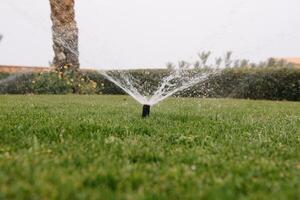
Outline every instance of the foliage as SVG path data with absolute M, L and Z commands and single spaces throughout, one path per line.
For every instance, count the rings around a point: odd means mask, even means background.
M 212 76 L 205 82 L 194 86 L 184 91 L 177 93 L 176 96 L 181 97 L 209 97 L 218 98 L 223 97 L 253 99 L 285 100 L 300 101 L 300 70 L 295 68 L 284 68 L 258 67 L 254 68 L 244 67 L 239 67 L 237 68 L 227 68 L 220 73 Z M 150 83 L 155 88 L 164 75 L 169 72 L 166 70 L 136 70 L 131 72 L 138 79 L 142 80 L 147 83 Z M 108 94 L 123 94 L 123 91 L 113 84 L 106 80 L 98 73 L 90 72 L 86 74 L 93 81 L 97 82 L 97 85 L 102 85 L 102 87 L 97 89 L 97 93 Z
M 32 93 L 33 89 L 32 90 L 33 86 L 32 81 L 33 81 L 36 75 L 37 74 L 29 73 L 25 73 L 21 74 L 15 74 L 11 75 L 6 78 L 1 80 L 0 85 L 0 93 L 5 94 L 25 94 Z
M 178 96 L 193 97 L 229 97 L 234 98 L 257 99 L 282 100 L 287 100 L 300 101 L 300 70 L 293 68 L 232 68 L 230 69 L 226 69 L 216 76 L 212 76 L 204 83 L 191 88 L 178 94 Z
M 140 118 L 140 107 L 130 98 L 126 96 L 79 96 L 75 95 L 59 96 L 19 96 L 1 95 L 0 100 L 1 119 L 0 127 L 0 199 L 161 199 L 271 199 L 299 199 L 300 181 L 300 140 L 300 107 L 298 102 L 281 102 L 215 99 L 170 99 L 153 108 L 151 116 L 146 121 Z
M 115 84 L 106 79 L 101 75 L 99 73 L 94 71 L 89 71 L 91 72 L 85 72 L 83 73 L 85 77 L 87 77 L 96 84 L 95 93 L 98 94 L 125 94 L 123 90 L 115 85 Z
M 15 74 L 3 80 L 2 80 L 1 84 L 0 93 L 17 94 L 27 94 L 31 93 L 40 94 L 61 94 L 74 93 L 74 91 L 80 94 L 91 94 L 95 93 L 95 90 L 97 86 L 95 82 L 90 80 L 85 76 L 77 73 L 77 75 L 59 72 L 42 72 L 40 73 L 35 73 Z
M 285 100 L 300 101 L 300 69 L 289 67 L 265 67 L 234 67 L 226 68 L 221 72 L 216 75 L 211 76 L 208 80 L 184 91 L 177 93 L 176 96 L 183 97 L 214 97 L 216 98 L 223 97 L 253 99 Z M 33 93 L 40 94 L 59 94 L 74 93 L 75 90 L 80 94 L 125 94 L 121 89 L 106 79 L 97 72 L 87 71 L 77 75 L 65 73 L 64 74 L 51 72 L 52 73 L 14 75 L 12 79 L 1 83 L 0 93 L 21 94 Z M 134 70 L 129 72 L 142 81 L 140 84 L 149 84 L 149 90 L 155 88 L 166 74 L 168 74 L 172 67 L 168 69 L 154 70 Z M 199 68 L 187 70 L 200 70 L 205 68 L 197 67 Z M 203 63 L 199 63 L 199 66 L 203 66 Z M 182 68 L 186 68 L 186 64 L 181 64 L 185 66 Z M 245 61 L 241 61 L 241 66 Z
M 71 93 L 72 91 L 71 83 L 62 79 L 62 78 L 57 75 L 57 73 L 42 73 L 39 75 L 35 76 L 33 80 L 32 81 L 32 93 L 43 94 L 49 93 L 52 94 L 62 94 Z
M 3 79 L 7 78 L 9 75 L 9 73 L 0 73 L 0 81 Z

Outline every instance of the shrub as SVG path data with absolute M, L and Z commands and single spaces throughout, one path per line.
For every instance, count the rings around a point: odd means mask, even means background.
M 32 83 L 33 78 L 34 80 L 35 74 L 29 73 L 25 73 L 23 74 L 15 74 L 11 75 L 5 79 L 1 81 L 0 86 L 0 92 L 3 94 L 24 94 L 31 93 L 33 92 Z
M 7 73 L 0 73 L 0 80 L 2 80 L 8 77 L 10 75 Z
M 224 70 L 221 74 L 215 77 L 211 77 L 206 84 L 208 89 L 207 96 L 212 97 L 226 97 L 252 99 L 286 100 L 300 101 L 300 70 L 293 68 L 238 68 L 236 69 L 228 69 Z M 193 88 L 197 90 L 198 85 Z
M 77 92 L 81 94 L 91 94 L 95 92 L 97 85 L 94 81 L 89 80 L 88 77 L 81 75 L 75 79 L 70 76 L 55 72 L 48 72 L 44 73 L 32 73 L 16 74 L 12 75 L 0 83 L 1 87 L 0 89 L 0 93 L 5 94 L 26 94 L 30 93 L 41 94 L 65 94 L 74 92 L 74 87 L 76 87 Z
M 49 73 L 45 73 L 35 74 L 32 81 L 31 80 L 32 93 L 43 94 L 65 94 L 70 93 L 72 92 L 72 88 L 70 82 L 61 78 L 56 74 L 58 73 L 51 72 Z
M 217 98 L 224 97 L 254 99 L 285 100 L 300 101 L 300 70 L 295 68 L 264 67 L 264 68 L 257 67 L 253 68 L 243 67 L 237 68 L 227 68 L 217 75 L 211 76 L 204 82 L 196 85 L 184 91 L 177 93 L 176 96 L 185 97 L 212 97 Z M 106 79 L 102 75 L 97 72 L 90 71 L 82 74 L 80 79 L 75 82 L 71 79 L 67 77 L 62 77 L 53 72 L 41 74 L 27 74 L 17 75 L 11 80 L 1 84 L 0 93 L 25 94 L 27 93 L 48 94 L 63 94 L 72 92 L 74 85 L 79 88 L 78 92 L 81 94 L 124 94 L 124 91 Z M 152 71 L 138 70 L 130 71 L 134 76 L 145 82 L 149 82 L 153 85 L 157 85 L 164 75 L 168 74 L 168 69 L 164 70 L 150 70 Z
M 95 93 L 98 94 L 125 94 L 125 93 L 122 89 L 118 87 L 113 83 L 103 77 L 100 73 L 92 71 L 87 71 L 89 72 L 84 72 L 84 76 L 88 77 L 88 78 L 96 84 Z

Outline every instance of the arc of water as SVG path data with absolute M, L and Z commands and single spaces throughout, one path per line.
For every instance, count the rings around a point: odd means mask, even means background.
M 128 88 L 124 86 L 119 82 L 113 78 L 113 77 L 109 75 L 104 71 L 98 71 L 109 80 L 115 84 L 122 89 L 131 96 L 138 102 L 142 104 L 145 104 L 146 100 L 144 96 L 142 96 L 134 86 L 127 80 L 126 82 L 129 87 L 130 88 Z
M 201 82 L 202 81 L 206 80 L 212 73 L 210 73 L 208 74 L 200 75 L 200 77 L 197 77 L 189 81 L 185 81 L 180 87 L 176 87 L 166 92 L 163 91 L 164 87 L 164 86 L 168 85 L 168 82 L 167 82 L 160 87 L 149 101 L 150 101 L 150 105 L 152 105 L 162 101 L 178 92 L 193 86 Z

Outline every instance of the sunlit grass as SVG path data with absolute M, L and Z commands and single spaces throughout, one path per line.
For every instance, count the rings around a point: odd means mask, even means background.
M 0 96 L 0 199 L 300 199 L 300 102 L 281 102 L 220 99 L 170 99 L 153 108 L 150 119 L 141 119 L 141 106 L 126 96 Z

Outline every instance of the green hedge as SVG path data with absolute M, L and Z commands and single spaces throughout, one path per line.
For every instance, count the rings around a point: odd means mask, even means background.
M 293 68 L 259 68 L 255 69 L 251 68 L 238 68 L 236 69 L 226 69 L 219 75 L 210 77 L 206 82 L 188 89 L 178 94 L 180 96 L 189 96 L 196 97 L 194 96 L 219 97 L 243 98 L 246 99 L 258 99 L 281 100 L 285 100 L 300 101 L 300 70 Z
M 177 93 L 176 96 L 187 97 L 211 97 L 218 98 L 223 97 L 253 99 L 287 100 L 300 101 L 300 70 L 295 68 L 229 68 L 216 75 L 210 77 L 203 83 L 194 86 L 184 91 Z M 59 79 L 56 73 L 44 73 L 42 74 L 32 74 L 12 75 L 0 83 L 0 93 L 5 94 L 24 94 L 28 93 L 45 94 L 64 94 L 72 92 L 72 84 L 69 83 L 69 79 Z M 100 94 L 124 94 L 124 92 L 97 72 L 85 72 L 82 76 L 84 81 L 80 84 L 82 88 L 80 93 L 84 93 L 89 94 L 93 93 Z M 168 74 L 168 70 L 153 70 L 149 71 L 141 70 L 130 71 L 136 77 L 145 82 L 151 83 L 151 85 L 156 86 L 164 75 Z M 89 86 L 90 81 L 93 86 Z
M 1 84 L 0 85 L 0 93 L 5 94 L 3 93 L 14 94 L 27 94 L 31 93 L 42 94 L 65 94 L 71 92 L 71 88 L 66 84 L 66 82 L 60 80 L 55 76 L 51 73 L 38 74 L 34 73 L 26 73 L 22 74 L 14 74 L 3 80 Z
M 10 75 L 7 73 L 0 73 L 0 81 L 8 77 Z

